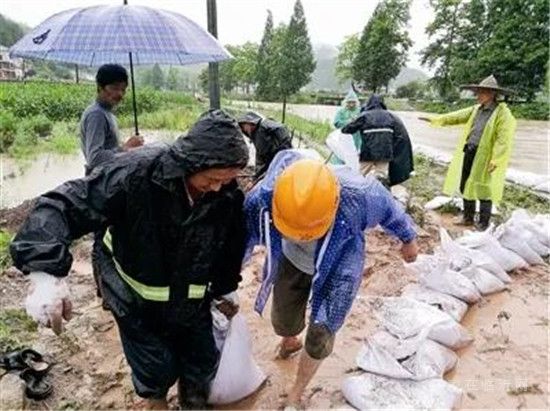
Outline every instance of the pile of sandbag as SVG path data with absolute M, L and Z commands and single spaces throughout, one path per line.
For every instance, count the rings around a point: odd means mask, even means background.
M 531 216 L 524 210 L 516 210 L 507 222 L 496 228 L 492 227 L 483 232 L 467 232 L 460 238 L 453 240 L 445 229 L 440 229 L 441 244 L 432 255 L 419 255 L 414 263 L 406 264 L 406 269 L 417 277 L 418 282 L 404 287 L 401 297 L 373 297 L 368 300 L 382 329 L 367 337 L 357 356 L 356 363 L 365 373 L 345 379 L 342 390 L 348 402 L 358 409 L 436 408 L 451 409 L 459 407 L 462 390 L 443 380 L 444 374 L 454 368 L 457 362 L 457 357 L 453 350 L 463 347 L 472 342 L 472 338 L 460 324 L 470 304 L 476 303 L 482 296 L 503 291 L 512 280 L 508 272 L 524 268 L 534 264 L 544 264 L 543 257 L 550 256 L 550 215 Z

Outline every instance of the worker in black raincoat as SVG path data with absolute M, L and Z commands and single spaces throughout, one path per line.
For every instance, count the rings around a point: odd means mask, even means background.
M 248 112 L 237 120 L 244 134 L 249 137 L 255 147 L 256 155 L 254 180 L 257 180 L 264 175 L 276 154 L 280 151 L 287 149 L 292 148 L 291 137 L 288 131 L 284 125 L 271 119 L 265 118 L 254 112 Z
M 412 147 L 408 133 L 402 121 L 394 114 L 388 111 L 382 97 L 378 95 L 372 95 L 366 104 L 361 110 L 361 115 L 341 129 L 343 133 L 352 134 L 358 131 L 361 132 L 362 140 L 360 155 L 361 172 L 365 175 L 371 173 L 387 186 L 392 186 L 407 180 L 414 169 Z
M 73 261 L 69 248 L 73 241 L 87 233 L 108 227 L 100 260 L 102 293 L 117 322 L 125 354 L 132 371 L 133 382 L 138 396 L 145 398 L 147 409 L 167 409 L 166 395 L 170 387 L 179 379 L 180 399 L 183 407 L 200 408 L 205 405 L 211 381 L 215 375 L 219 358 L 212 332 L 211 304 L 214 299 L 221 301 L 216 307 L 229 318 L 236 313 L 238 306 L 233 293 L 238 286 L 245 239 L 243 208 L 244 197 L 234 180 L 248 162 L 247 146 L 236 121 L 219 109 L 204 113 L 188 134 L 169 146 L 151 146 L 125 153 L 95 169 L 86 178 L 70 181 L 41 196 L 9 248 L 16 267 L 31 278 L 31 291 L 26 300 L 27 312 L 41 323 L 61 333 L 62 319 L 69 320 L 71 310 L 70 295 L 65 280 Z

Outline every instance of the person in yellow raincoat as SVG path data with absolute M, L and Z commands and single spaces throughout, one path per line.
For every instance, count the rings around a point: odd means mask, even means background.
M 460 110 L 431 118 L 420 117 L 421 120 L 429 121 L 434 125 L 441 126 L 465 124 L 464 130 L 457 146 L 445 180 L 443 192 L 448 195 L 454 195 L 461 192 L 464 203 L 464 211 L 461 219 L 458 223 L 462 225 L 473 225 L 476 207 L 476 200 L 480 200 L 480 210 L 477 228 L 484 231 L 488 226 L 491 216 L 492 205 L 497 204 L 502 200 L 506 171 L 510 156 L 516 127 L 516 121 L 506 103 L 497 101 L 497 96 L 510 93 L 510 91 L 499 86 L 495 77 L 491 75 L 478 84 L 466 85 L 460 88 L 472 90 L 476 95 L 479 104 Z

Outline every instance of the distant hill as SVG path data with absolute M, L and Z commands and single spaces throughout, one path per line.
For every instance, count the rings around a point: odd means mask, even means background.
M 312 75 L 312 81 L 306 87 L 307 90 L 318 90 L 347 91 L 350 85 L 346 83 L 340 85 L 335 75 L 335 67 L 338 50 L 335 46 L 327 44 L 319 44 L 313 46 L 315 56 L 317 63 L 316 69 Z M 390 89 L 394 89 L 400 86 L 408 83 L 412 81 L 423 81 L 428 79 L 428 76 L 420 70 L 412 68 L 405 67 L 395 79 L 390 84 Z
M 394 89 L 409 83 L 413 81 L 424 81 L 428 80 L 428 76 L 422 71 L 417 69 L 405 67 L 401 71 L 397 77 L 390 83 L 390 88 Z
M 0 44 L 7 47 L 11 47 L 18 40 L 28 31 L 28 27 L 14 21 L 0 14 Z

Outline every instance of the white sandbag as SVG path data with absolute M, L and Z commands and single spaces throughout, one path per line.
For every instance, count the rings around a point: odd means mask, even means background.
M 244 316 L 239 313 L 233 317 L 230 324 L 221 354 L 220 363 L 215 377 L 212 383 L 209 399 L 209 404 L 225 404 L 234 402 L 244 398 L 256 391 L 265 380 L 266 376 L 256 363 L 253 357 L 251 337 Z
M 329 134 L 326 140 L 326 144 L 335 155 L 347 166 L 358 173 L 360 169 L 359 158 L 359 154 L 355 146 L 352 134 L 343 134 L 340 129 L 336 129 Z
M 539 191 L 546 193 L 550 193 L 550 180 L 549 180 L 542 182 L 533 187 L 534 190 Z
M 524 209 L 518 209 L 513 212 L 508 222 L 509 223 L 519 226 L 529 231 L 536 237 L 538 241 L 545 245 L 546 247 L 550 247 L 550 218 L 546 215 L 537 215 L 533 217 Z
M 430 305 L 448 314 L 458 322 L 464 317 L 468 308 L 467 304 L 459 299 L 447 294 L 446 294 L 430 289 L 418 284 L 409 284 L 402 290 L 402 296 L 415 299 L 416 300 Z
M 550 247 L 546 246 L 545 242 L 540 239 L 536 231 L 529 229 L 529 226 L 536 226 L 538 231 L 539 228 L 535 222 L 531 222 L 527 225 L 522 224 L 521 222 L 517 222 L 513 220 L 509 220 L 505 225 L 515 232 L 519 232 L 519 235 L 527 242 L 528 246 L 540 256 L 543 257 L 550 255 Z
M 418 280 L 420 284 L 430 289 L 453 296 L 467 303 L 472 304 L 477 302 L 482 298 L 472 281 L 453 270 L 447 267 L 449 263 L 441 263 L 440 265 L 428 273 L 423 273 L 418 276 Z
M 491 227 L 483 232 L 471 232 L 456 240 L 456 243 L 474 249 L 478 250 L 490 255 L 506 272 L 518 269 L 528 267 L 528 263 L 516 253 L 501 246 L 498 240 L 493 235 L 493 228 Z
M 446 196 L 436 196 L 431 200 L 427 202 L 424 206 L 424 210 L 436 210 L 449 203 L 459 209 L 461 208 L 462 201 L 459 199 Z
M 414 262 L 410 263 L 405 263 L 405 269 L 411 274 L 417 276 L 430 272 L 436 268 L 445 261 L 445 257 L 439 254 L 419 254 Z
M 373 308 L 375 315 L 385 329 L 395 336 L 404 339 L 419 335 L 423 335 L 450 348 L 457 349 L 465 346 L 472 342 L 472 338 L 464 328 L 451 317 L 447 314 L 429 305 L 410 298 L 402 297 L 375 297 L 368 300 Z
M 468 248 L 460 245 L 455 242 L 444 228 L 440 228 L 440 238 L 442 251 L 451 259 L 453 266 L 458 266 L 462 264 L 458 261 L 462 261 L 463 269 L 471 263 L 476 267 L 482 268 L 494 275 L 506 284 L 510 283 L 512 279 L 505 271 L 491 256 L 484 252 Z
M 384 331 L 380 331 L 369 337 L 361 348 L 356 359 L 357 365 L 365 371 L 388 377 L 421 380 L 433 378 L 440 378 L 456 365 L 458 357 L 454 352 L 444 346 L 422 336 L 405 339 L 399 339 Z
M 530 264 L 533 265 L 540 265 L 544 264 L 544 261 L 539 254 L 532 249 L 529 244 L 529 239 L 533 237 L 533 235 L 520 227 L 518 224 L 505 224 L 498 227 L 495 231 L 495 236 L 501 245 L 505 248 L 514 252 Z
M 431 410 L 435 409 L 442 410 L 450 410 L 458 408 L 461 402 L 462 392 L 459 388 L 439 378 L 421 381 L 404 380 L 388 378 L 367 373 L 361 375 L 348 377 L 343 382 L 342 389 L 344 397 L 354 407 L 359 410 L 372 410 L 383 409 L 396 410 L 400 409 L 417 410 Z
M 478 290 L 482 295 L 486 295 L 502 291 L 506 288 L 506 285 L 500 280 L 498 278 L 487 271 L 481 268 L 472 266 L 467 268 L 460 271 L 460 274 L 472 281 Z

